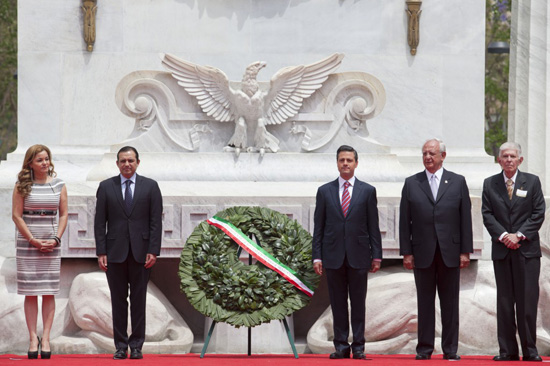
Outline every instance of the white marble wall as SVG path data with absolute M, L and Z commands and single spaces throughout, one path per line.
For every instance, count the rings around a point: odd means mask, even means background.
M 482 179 L 499 170 L 483 150 L 484 56 L 484 2 L 479 0 L 424 1 L 420 24 L 420 43 L 416 56 L 411 56 L 407 42 L 407 20 L 404 1 L 343 1 L 200 0 L 98 0 L 96 40 L 93 53 L 87 53 L 82 34 L 82 14 L 79 1 L 53 0 L 27 0 L 18 2 L 19 51 L 18 62 L 19 98 L 18 148 L 0 166 L 0 256 L 14 257 L 14 229 L 11 220 L 11 190 L 25 150 L 32 144 L 42 143 L 51 147 L 59 176 L 68 182 L 71 224 L 63 243 L 65 256 L 93 256 L 91 227 L 97 179 L 87 179 L 92 171 L 95 177 L 112 175 L 117 173 L 111 149 L 129 136 L 134 127 L 134 119 L 122 113 L 115 101 L 115 89 L 124 76 L 139 70 L 163 71 L 158 53 L 171 53 L 195 63 L 215 66 L 223 70 L 231 80 L 240 80 L 245 67 L 252 61 L 263 60 L 269 65 L 258 76 L 259 81 L 268 81 L 275 72 L 285 66 L 312 63 L 338 51 L 346 55 L 338 71 L 368 73 L 379 79 L 385 89 L 386 101 L 382 114 L 369 121 L 369 137 L 381 146 L 385 155 L 375 155 L 363 150 L 357 176 L 377 186 L 387 251 L 396 251 L 395 213 L 403 177 L 422 169 L 420 147 L 425 140 L 434 136 L 442 138 L 448 145 L 447 168 L 465 175 L 473 194 L 479 194 Z M 337 178 L 332 145 L 310 161 L 309 165 L 290 167 L 304 176 L 300 183 L 200 181 L 201 176 L 210 177 L 211 158 L 226 164 L 230 170 L 263 163 L 255 157 L 241 155 L 240 161 L 220 154 L 215 157 L 189 152 L 170 157 L 144 155 L 138 172 L 154 177 L 160 166 L 174 173 L 174 179 L 162 179 L 161 188 L 165 196 L 165 252 L 175 256 L 195 220 L 232 204 L 263 204 L 298 216 L 306 228 L 311 229 L 311 213 L 316 188 L 330 176 Z M 477 249 L 483 246 L 478 197 L 473 197 L 474 211 Z M 269 174 L 288 173 L 286 164 L 271 165 L 277 154 L 271 154 L 264 160 Z M 391 162 L 397 168 L 387 169 Z
M 213 65 L 223 70 L 231 80 L 240 80 L 245 66 L 258 58 L 269 63 L 257 79 L 266 81 L 283 66 L 314 62 L 334 52 L 342 52 L 346 55 L 338 72 L 358 71 L 367 72 L 382 82 L 386 95 L 386 104 L 381 114 L 369 122 L 370 138 L 392 152 L 384 156 L 369 156 L 361 161 L 359 177 L 371 182 L 401 181 L 404 177 L 421 169 L 420 146 L 425 139 L 435 136 L 443 138 L 449 147 L 446 167 L 466 176 L 473 194 L 479 194 L 483 178 L 499 169 L 483 151 L 484 29 L 484 3 L 476 0 L 424 3 L 420 23 L 420 43 L 416 57 L 411 55 L 406 41 L 407 21 L 404 2 L 333 1 L 327 0 L 293 2 L 289 1 L 183 1 L 163 0 L 99 1 L 97 15 L 97 35 L 93 53 L 87 52 L 82 35 L 82 13 L 78 2 L 30 0 L 18 3 L 19 45 L 19 148 L 0 165 L 0 189 L 6 205 L 24 152 L 29 145 L 39 142 L 51 146 L 59 175 L 70 184 L 70 196 L 78 196 L 83 192 L 93 197 L 98 182 L 85 182 L 91 170 L 100 169 L 99 177 L 117 173 L 114 163 L 105 153 L 128 137 L 134 127 L 134 120 L 120 111 L 115 102 L 115 88 L 126 75 L 138 70 L 163 70 L 158 53 L 169 52 L 196 63 Z M 163 160 L 148 160 L 144 155 L 140 172 L 158 179 L 151 166 L 163 165 L 179 180 L 209 180 L 209 164 L 198 154 L 190 153 Z M 264 180 L 272 180 L 278 169 L 284 173 L 290 167 L 305 175 L 303 180 L 321 183 L 330 175 L 332 167 L 316 160 L 301 168 L 291 164 L 269 165 L 275 159 L 271 156 L 262 161 L 245 156 L 233 165 L 234 169 L 254 168 L 259 164 L 270 173 Z M 11 256 L 13 233 L 7 206 L 2 217 L 8 225 L 0 225 L 0 252 Z M 232 163 L 222 154 L 215 157 L 221 164 Z M 333 154 L 333 146 L 329 146 L 324 153 Z M 390 195 L 398 197 L 399 191 L 394 190 Z M 187 169 L 177 169 L 185 163 Z M 391 174 L 381 174 L 384 168 Z
M 78 2 L 29 0 L 19 3 L 19 63 L 20 102 L 19 152 L 39 139 L 47 145 L 69 147 L 69 154 L 82 148 L 107 147 L 127 137 L 133 126 L 132 120 L 121 114 L 113 102 L 115 87 L 124 76 L 135 70 L 161 70 L 158 53 L 169 52 L 197 63 L 212 65 L 223 69 L 231 80 L 240 80 L 245 66 L 258 59 L 267 60 L 268 66 L 260 75 L 260 80 L 268 80 L 280 67 L 313 62 L 335 52 L 347 54 L 339 71 L 367 71 L 381 80 L 387 90 L 388 100 L 384 113 L 371 127 L 371 133 L 376 140 L 402 154 L 404 149 L 416 149 L 429 136 L 441 136 L 458 155 L 482 156 L 483 141 L 484 3 L 476 0 L 424 3 L 420 21 L 421 37 L 417 55 L 411 57 L 406 40 L 407 21 L 404 2 L 335 1 L 327 0 L 294 2 L 288 1 L 187 1 L 157 0 L 99 1 L 97 15 L 97 37 L 93 53 L 86 52 L 81 29 L 82 17 Z

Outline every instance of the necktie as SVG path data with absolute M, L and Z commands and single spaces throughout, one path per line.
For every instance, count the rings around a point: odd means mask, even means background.
M 508 195 L 510 200 L 512 200 L 513 192 L 514 188 L 513 187 L 514 183 L 512 179 L 508 179 L 506 182 L 507 189 Z
M 342 208 L 344 216 L 345 217 L 347 216 L 348 208 L 349 210 L 350 198 L 350 194 L 348 189 L 350 185 L 350 184 L 347 180 L 344 184 L 344 189 L 342 195 Z
M 130 180 L 128 180 L 124 183 L 126 183 L 125 194 L 125 199 L 126 209 L 128 213 L 130 213 L 132 205 L 133 199 L 132 195 L 131 186 L 132 181 Z
M 430 186 L 434 200 L 438 199 L 437 198 L 438 189 L 437 180 L 437 176 L 434 175 L 436 174 L 433 174 L 430 179 Z

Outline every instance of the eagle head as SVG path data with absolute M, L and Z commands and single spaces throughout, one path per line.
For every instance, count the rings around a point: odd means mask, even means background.
M 257 75 L 260 70 L 266 66 L 266 62 L 260 61 L 256 61 L 248 66 L 243 76 L 242 83 L 242 89 L 245 94 L 251 97 L 258 91 L 259 87 L 258 83 L 256 79 Z
M 246 69 L 245 73 L 243 77 L 243 81 L 245 81 L 251 79 L 256 79 L 257 75 L 260 70 L 266 66 L 266 62 L 262 61 L 257 61 L 255 62 L 250 64 Z

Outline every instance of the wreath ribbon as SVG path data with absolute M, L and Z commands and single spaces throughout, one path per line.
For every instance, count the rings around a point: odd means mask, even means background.
M 207 220 L 207 223 L 222 230 L 253 257 L 262 263 L 267 267 L 275 271 L 293 285 L 308 296 L 312 297 L 314 293 L 310 285 L 303 281 L 297 276 L 296 272 L 284 264 L 260 247 L 239 229 L 229 222 L 215 216 Z

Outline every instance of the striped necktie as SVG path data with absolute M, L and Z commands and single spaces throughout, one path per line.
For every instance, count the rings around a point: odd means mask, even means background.
M 342 195 L 342 208 L 344 216 L 345 217 L 346 217 L 349 209 L 350 201 L 350 194 L 348 189 L 350 185 L 350 184 L 347 180 L 344 184 L 344 189 Z

